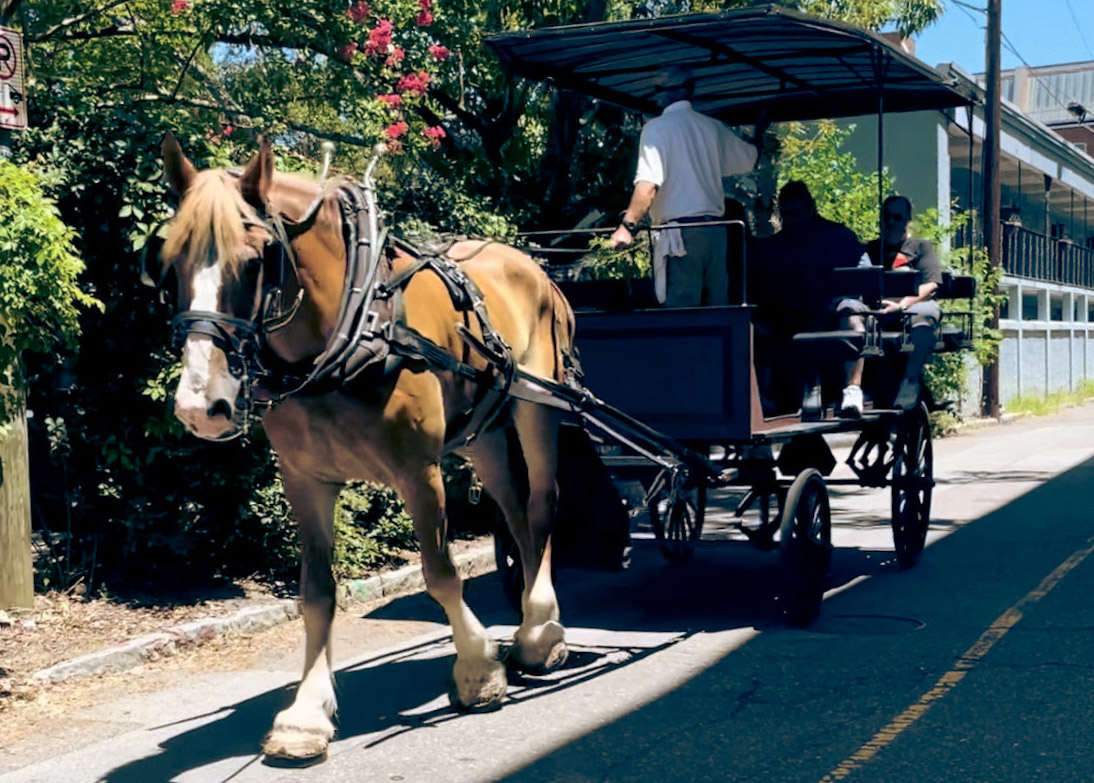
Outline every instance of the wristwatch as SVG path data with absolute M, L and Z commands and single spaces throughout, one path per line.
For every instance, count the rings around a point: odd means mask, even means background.
M 626 219 L 622 219 L 620 225 L 625 228 L 632 234 L 638 229 L 638 224 L 634 222 L 627 221 Z

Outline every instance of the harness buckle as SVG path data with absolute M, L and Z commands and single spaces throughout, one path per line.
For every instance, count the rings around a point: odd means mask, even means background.
M 476 473 L 472 472 L 471 478 L 471 482 L 468 489 L 468 502 L 472 505 L 478 505 L 481 500 L 483 485 Z
M 379 324 L 380 317 L 378 312 L 370 309 L 366 315 L 364 333 L 371 337 L 376 335 Z

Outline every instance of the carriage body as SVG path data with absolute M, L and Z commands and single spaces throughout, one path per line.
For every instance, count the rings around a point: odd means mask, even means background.
M 885 380 L 874 381 L 875 396 L 860 419 L 801 420 L 800 378 L 794 378 L 794 359 L 782 383 L 787 395 L 772 395 L 772 346 L 757 340 L 756 309 L 749 306 L 742 269 L 734 307 L 653 310 L 637 281 L 601 281 L 565 286 L 577 318 L 576 343 L 585 372 L 586 398 L 576 398 L 559 389 L 592 435 L 602 437 L 606 463 L 621 472 L 646 463 L 653 475 L 645 484 L 649 515 L 663 552 L 676 560 L 688 557 L 700 532 L 707 487 L 733 486 L 745 489 L 735 516 L 759 508 L 759 523 L 738 526 L 760 548 L 779 547 L 784 577 L 783 604 L 788 620 L 803 625 L 818 614 L 832 545 L 826 484 L 842 483 L 891 489 L 896 555 L 904 568 L 915 564 L 924 544 L 929 518 L 932 469 L 928 400 L 908 410 L 894 410 Z M 657 112 L 657 72 L 666 65 L 688 66 L 695 75 L 694 108 L 733 125 L 878 114 L 878 171 L 882 170 L 884 114 L 982 103 L 982 93 L 971 83 L 937 72 L 872 33 L 772 5 L 707 14 L 566 26 L 492 35 L 488 39 L 505 68 L 516 74 L 647 114 Z M 887 332 L 868 324 L 866 336 L 834 332 L 800 334 L 780 349 L 809 352 L 818 366 L 841 367 L 844 360 L 862 355 L 883 380 L 908 347 L 908 328 Z M 874 269 L 848 272 L 835 293 L 869 300 L 900 294 L 888 286 L 913 283 Z M 935 351 L 959 350 L 970 346 L 971 315 L 944 316 Z M 840 431 L 859 435 L 849 455 L 852 478 L 830 478 L 836 462 L 824 436 Z M 969 279 L 945 284 L 938 297 L 972 297 Z

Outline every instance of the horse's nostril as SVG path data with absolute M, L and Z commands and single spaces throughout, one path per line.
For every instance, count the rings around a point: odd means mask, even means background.
M 208 409 L 207 414 L 210 418 L 214 418 L 218 416 L 223 416 L 226 418 L 231 419 L 232 415 L 232 409 L 227 400 L 219 399 Z

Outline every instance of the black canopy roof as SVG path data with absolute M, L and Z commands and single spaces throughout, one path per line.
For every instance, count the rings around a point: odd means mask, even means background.
M 949 107 L 981 102 L 979 89 L 941 74 L 875 34 L 844 24 L 820 19 L 781 7 L 767 5 L 715 14 L 679 15 L 654 19 L 572 25 L 490 35 L 487 40 L 509 70 L 533 80 L 544 81 L 645 113 L 657 113 L 653 78 L 663 65 L 688 65 L 696 75 L 695 108 L 731 124 L 754 123 L 762 107 L 773 122 L 876 114 L 882 95 L 884 112 L 899 112 Z

